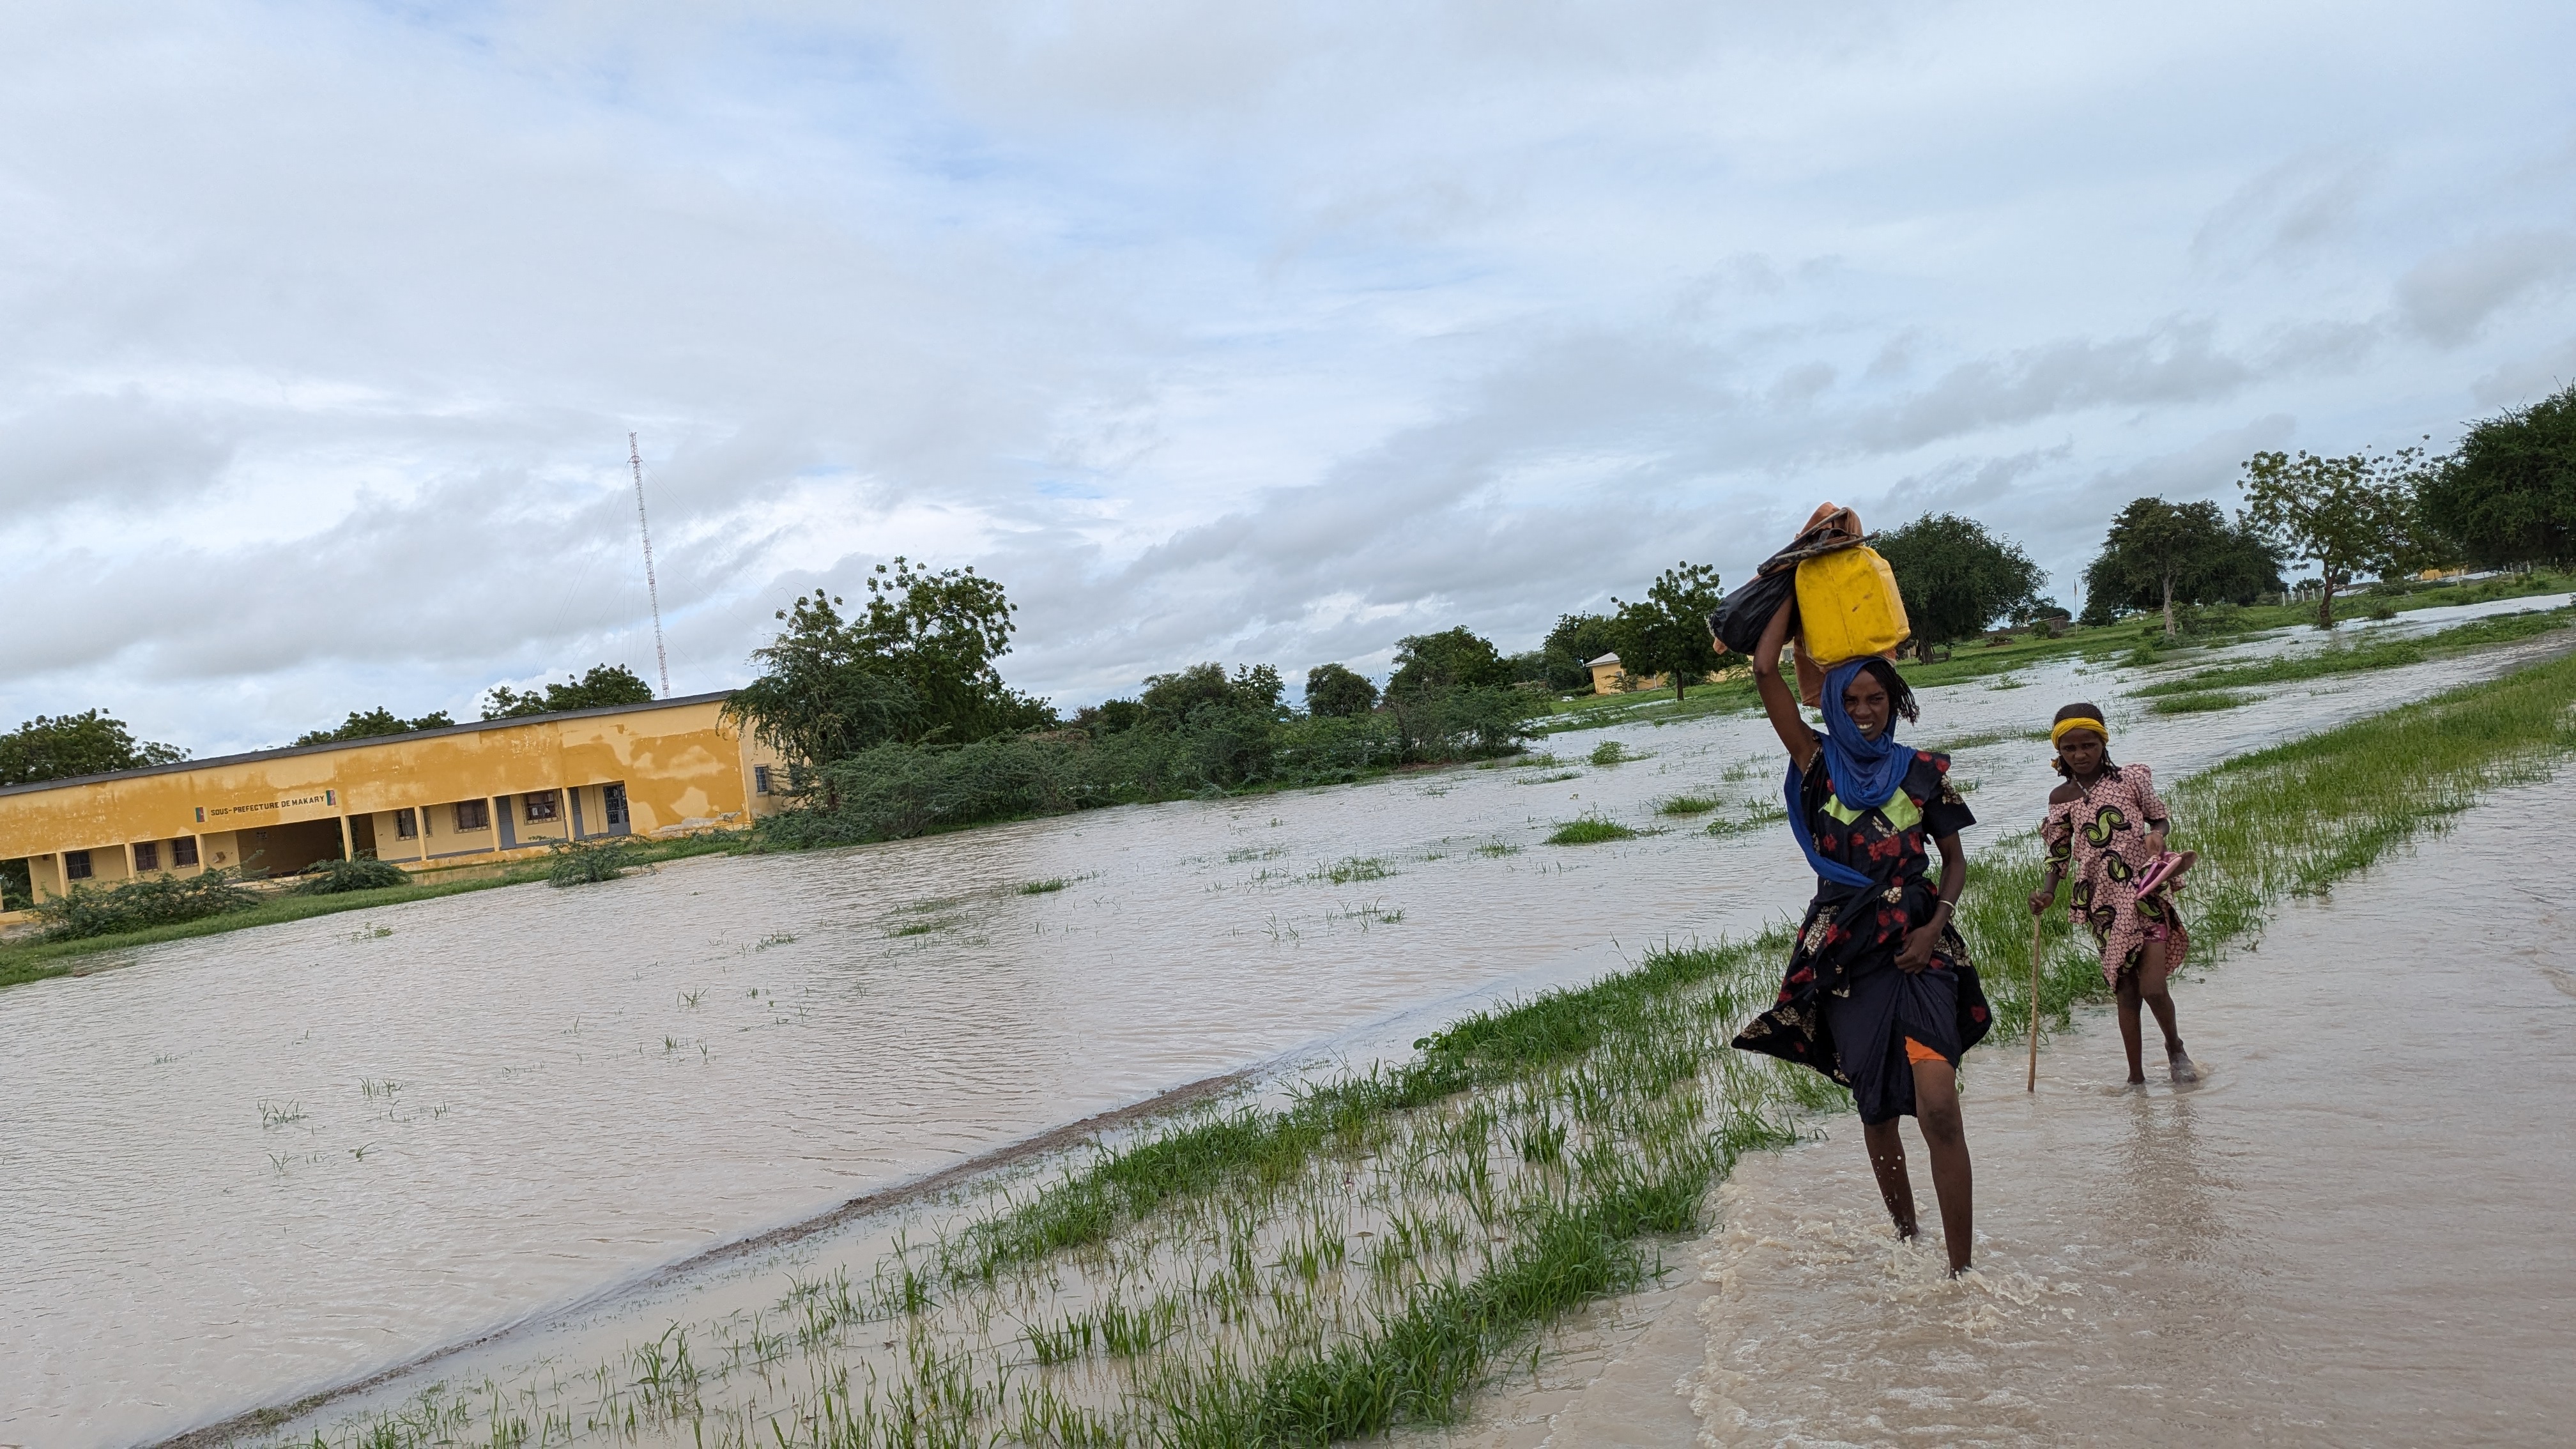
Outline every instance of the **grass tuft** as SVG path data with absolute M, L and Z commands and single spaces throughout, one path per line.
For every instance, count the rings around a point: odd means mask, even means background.
M 1695 795 L 1680 795 L 1665 800 L 1657 806 L 1658 813 L 1670 816 L 1688 816 L 1708 813 L 1718 808 L 1721 802 L 1717 798 Z
M 1559 825 L 1546 841 L 1553 845 L 1574 845 L 1603 843 L 1637 838 L 1638 831 L 1596 815 L 1589 815 Z

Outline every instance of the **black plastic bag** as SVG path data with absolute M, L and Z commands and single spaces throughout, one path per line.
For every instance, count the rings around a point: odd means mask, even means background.
M 1796 569 L 1784 568 L 1757 577 L 1725 596 L 1717 612 L 1708 619 L 1713 634 L 1723 649 L 1751 656 L 1776 612 L 1790 601 L 1795 592 Z

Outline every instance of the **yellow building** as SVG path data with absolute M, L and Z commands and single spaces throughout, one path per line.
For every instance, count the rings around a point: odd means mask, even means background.
M 557 841 L 626 836 L 659 837 L 740 825 L 778 808 L 779 757 L 721 721 L 723 693 L 453 726 L 387 737 L 279 749 L 0 789 L 0 861 L 24 860 L 39 899 L 82 883 L 105 885 L 140 876 L 230 867 L 252 876 L 286 876 L 322 859 L 371 856 L 416 870 L 525 857 Z
M 1653 675 L 1641 679 L 1629 675 L 1617 654 L 1612 651 L 1589 661 L 1587 667 L 1592 676 L 1594 692 L 1602 695 L 1663 688 L 1669 682 L 1664 675 Z

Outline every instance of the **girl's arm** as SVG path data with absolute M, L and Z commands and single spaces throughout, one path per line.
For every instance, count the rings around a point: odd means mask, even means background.
M 2033 915 L 2044 914 L 2053 904 L 2070 858 L 2073 824 L 2071 817 L 2062 821 L 2053 808 L 2057 802 L 2052 798 L 2052 812 L 2043 822 L 2040 833 L 2045 849 L 2045 869 L 2040 885 L 2028 899 Z
M 1752 663 L 1757 689 L 1771 723 L 1793 762 L 1803 773 L 1821 750 L 1815 735 L 1802 715 L 1796 696 L 1780 676 L 1780 659 L 1791 625 L 1794 602 L 1784 602 L 1772 617 L 1755 648 Z
M 1908 972 L 1919 972 L 1930 965 L 1934 950 L 1951 919 L 1964 884 L 1966 865 L 1958 834 L 1954 833 L 1936 838 L 1936 844 L 1943 859 L 1938 901 L 1931 918 L 1926 924 L 1909 933 L 1896 961 L 1898 968 Z
M 2169 818 L 2166 806 L 2154 789 L 2151 769 L 2142 765 L 2128 767 L 2135 777 L 2133 783 L 2144 813 L 2147 827 L 2146 844 L 2149 851 L 2160 854 L 2166 850 Z

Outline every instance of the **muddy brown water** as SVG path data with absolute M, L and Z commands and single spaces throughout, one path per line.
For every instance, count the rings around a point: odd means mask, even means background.
M 845 851 L 689 862 L 597 888 L 499 890 L 134 951 L 99 974 L 0 991 L 0 1218 L 0 1445 L 140 1442 L 354 1380 L 519 1323 L 484 1355 L 541 1357 L 567 1309 L 600 1333 L 634 1312 L 613 1291 L 662 1267 L 1184 1084 L 1268 1064 L 1396 1051 L 1424 1025 L 1513 993 L 1616 971 L 1647 942 L 1754 929 L 1803 900 L 1809 880 L 1776 829 L 1718 837 L 1652 810 L 1673 793 L 1718 793 L 1730 814 L 1777 796 L 1776 751 L 1759 719 L 1740 716 L 1557 736 L 1563 766 L 1441 771 L 1358 787 L 1127 809 Z M 1927 693 L 1919 741 L 2015 735 L 1959 753 L 1988 837 L 2026 825 L 2045 775 L 2034 730 L 2066 696 L 2112 693 L 2115 680 L 2064 663 Z M 2505 667 L 2514 651 L 2284 690 L 2264 707 L 2124 725 L 2136 751 L 2174 773 Z M 1579 851 L 1540 844 L 1553 825 L 1591 811 L 1667 833 Z M 1648 758 L 1606 769 L 1579 762 L 1607 737 Z M 650 1316 L 695 1290 L 655 1286 Z M 2470 611 L 2439 611 L 2397 626 L 2428 629 Z M 2231 653 L 2308 645 L 2297 635 Z
M 2498 796 L 2417 853 L 2280 914 L 2258 950 L 2182 983 L 2176 1005 L 2208 1078 L 2198 1087 L 2132 1089 L 2107 1017 L 2047 1052 L 2036 1097 L 2002 1061 L 1972 1072 L 1965 1096 L 1979 1186 L 1977 1278 L 1953 1285 L 1930 1255 L 1893 1243 L 1859 1152 L 1856 1120 L 1828 1124 L 1830 1140 L 1748 1163 L 1725 1193 L 1725 1227 L 1705 1257 L 1714 1295 L 1697 1308 L 1706 1355 L 1688 1387 L 1718 1444 L 2565 1444 L 2576 1408 L 2576 1333 L 2564 1316 L 2576 1269 L 2564 1206 L 2576 1197 L 2576 1145 L 2564 1117 L 2576 1093 L 2576 903 L 2531 861 L 2531 823 L 2558 813 L 2564 781 Z

